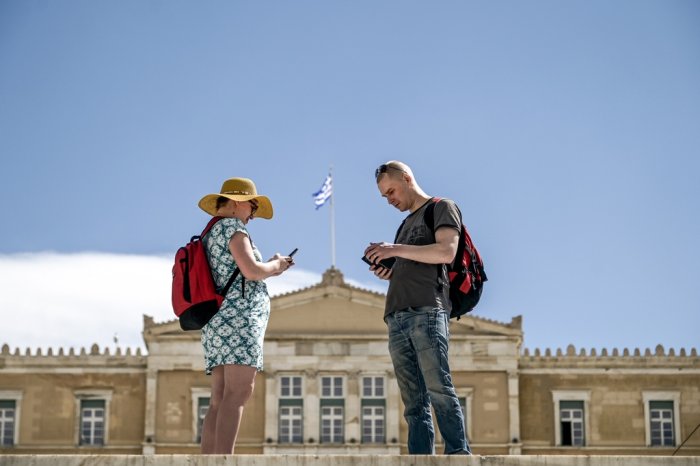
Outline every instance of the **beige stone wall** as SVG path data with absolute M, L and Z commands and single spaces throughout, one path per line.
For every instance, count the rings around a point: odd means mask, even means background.
M 645 417 L 643 392 L 670 392 L 679 394 L 679 412 L 680 436 L 676 439 L 679 445 L 700 422 L 700 372 L 657 367 L 609 368 L 576 367 L 573 360 L 568 365 L 574 367 L 562 368 L 564 361 L 548 365 L 556 368 L 525 369 L 520 375 L 521 428 L 524 452 L 531 454 L 550 454 L 555 453 L 578 454 L 670 454 L 675 448 L 647 447 L 646 437 L 647 423 Z M 555 408 L 552 392 L 561 390 L 587 391 L 590 395 L 588 406 L 588 428 L 585 448 L 555 447 Z M 700 435 L 695 434 L 683 448 L 683 453 L 700 454 Z M 667 366 L 675 365 L 670 361 Z M 618 363 L 627 363 L 620 359 Z
M 66 374 L 58 368 L 45 369 L 36 372 L 16 373 L 0 372 L 0 390 L 16 390 L 22 393 L 17 446 L 11 450 L 26 453 L 60 453 L 74 451 L 89 452 L 90 448 L 78 447 L 78 410 L 79 402 L 76 398 L 76 393 L 95 391 L 106 392 L 110 394 L 107 437 L 109 450 L 120 453 L 140 453 L 143 436 L 145 389 L 145 378 L 143 372 L 121 373 L 111 373 L 105 368 L 92 371 L 84 370 Z
M 509 412 L 507 386 L 507 374 L 503 372 L 461 372 L 453 373 L 453 382 L 458 392 L 464 387 L 473 388 L 472 413 L 470 440 L 476 450 L 492 452 L 496 450 L 502 451 L 504 447 L 497 447 L 493 444 L 502 445 L 509 443 L 510 439 L 508 434 Z
M 156 440 L 158 444 L 194 444 L 192 394 L 191 387 L 208 387 L 209 380 L 203 373 L 181 370 L 161 371 L 157 375 L 156 414 Z

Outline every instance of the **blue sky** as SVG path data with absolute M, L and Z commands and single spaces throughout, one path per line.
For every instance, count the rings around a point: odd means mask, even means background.
M 225 177 L 249 176 L 274 203 L 275 219 L 253 221 L 249 230 L 265 256 L 298 248 L 296 277 L 274 286 L 281 290 L 313 283 L 331 263 L 328 207 L 315 211 L 311 195 L 334 167 L 337 267 L 359 287 L 386 289 L 359 259 L 368 241 L 391 241 L 403 214 L 388 206 L 377 192 L 372 171 L 385 160 L 398 159 L 410 164 L 427 193 L 455 199 L 484 258 L 490 280 L 476 315 L 504 322 L 522 314 L 527 348 L 596 348 L 697 347 L 700 339 L 700 245 L 700 4 L 693 1 L 478 2 L 176 1 L 5 1 L 0 2 L 0 156 L 2 160 L 0 252 L 0 316 L 32 315 L 31 320 L 73 312 L 76 324 L 60 330 L 59 323 L 4 333 L 2 340 L 16 346 L 106 344 L 114 326 L 123 342 L 139 345 L 142 313 L 169 319 L 169 257 L 208 220 L 195 205 L 202 195 L 217 191 Z M 155 260 L 160 264 L 144 276 L 128 271 Z M 80 315 L 94 318 L 94 333 L 80 330 Z M 90 286 L 80 286 L 85 277 L 102 277 Z

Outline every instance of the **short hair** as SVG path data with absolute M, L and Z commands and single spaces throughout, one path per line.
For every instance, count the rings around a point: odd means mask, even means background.
M 413 173 L 409 166 L 402 162 L 393 160 L 385 163 L 381 165 L 375 170 L 375 176 L 377 184 L 385 175 L 391 178 L 399 178 L 404 173 L 409 174 L 413 179 Z

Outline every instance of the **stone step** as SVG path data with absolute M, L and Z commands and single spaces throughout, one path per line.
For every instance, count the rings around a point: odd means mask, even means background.
M 616 455 L 604 456 L 544 455 L 444 456 L 374 455 L 1 455 L 0 466 L 458 466 L 636 466 L 680 465 L 687 466 L 700 466 L 700 456 L 626 456 Z

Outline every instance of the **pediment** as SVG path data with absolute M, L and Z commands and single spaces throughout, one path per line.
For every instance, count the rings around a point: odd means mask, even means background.
M 321 337 L 336 336 L 340 338 L 386 338 L 386 326 L 383 320 L 385 298 L 384 294 L 351 286 L 344 282 L 342 274 L 336 269 L 331 268 L 324 274 L 322 282 L 311 287 L 272 298 L 272 312 L 266 336 L 269 339 L 293 339 L 297 336 L 308 338 L 312 336 Z M 503 323 L 471 315 L 467 315 L 458 320 L 454 319 L 450 321 L 450 333 L 454 336 L 513 337 L 522 339 L 522 317 L 518 316 L 512 319 L 510 323 Z
M 266 340 L 327 339 L 387 339 L 387 330 L 383 318 L 385 299 L 385 294 L 356 287 L 346 283 L 341 272 L 334 268 L 326 270 L 320 283 L 303 289 L 272 297 L 271 302 L 271 315 L 266 334 Z M 503 323 L 467 314 L 459 320 L 450 320 L 450 332 L 452 336 L 461 339 L 475 336 L 496 338 L 503 337 L 522 339 L 522 317 L 518 316 L 512 319 L 510 323 Z M 150 341 L 175 340 L 186 341 L 200 339 L 200 331 L 182 331 L 177 320 L 156 324 L 151 317 L 144 316 L 144 339 L 148 347 Z
M 458 319 L 452 319 L 450 322 L 450 332 L 452 336 L 460 335 L 467 336 L 515 337 L 521 339 L 523 335 L 522 328 L 522 316 L 517 316 L 511 319 L 511 323 L 504 323 L 476 316 L 477 315 L 468 314 Z
M 278 297 L 272 298 L 271 314 L 265 339 L 293 339 L 299 337 L 307 338 L 311 336 L 345 338 L 384 338 L 386 334 L 386 326 L 383 320 L 384 306 L 384 294 L 356 288 L 345 284 L 322 284 Z

